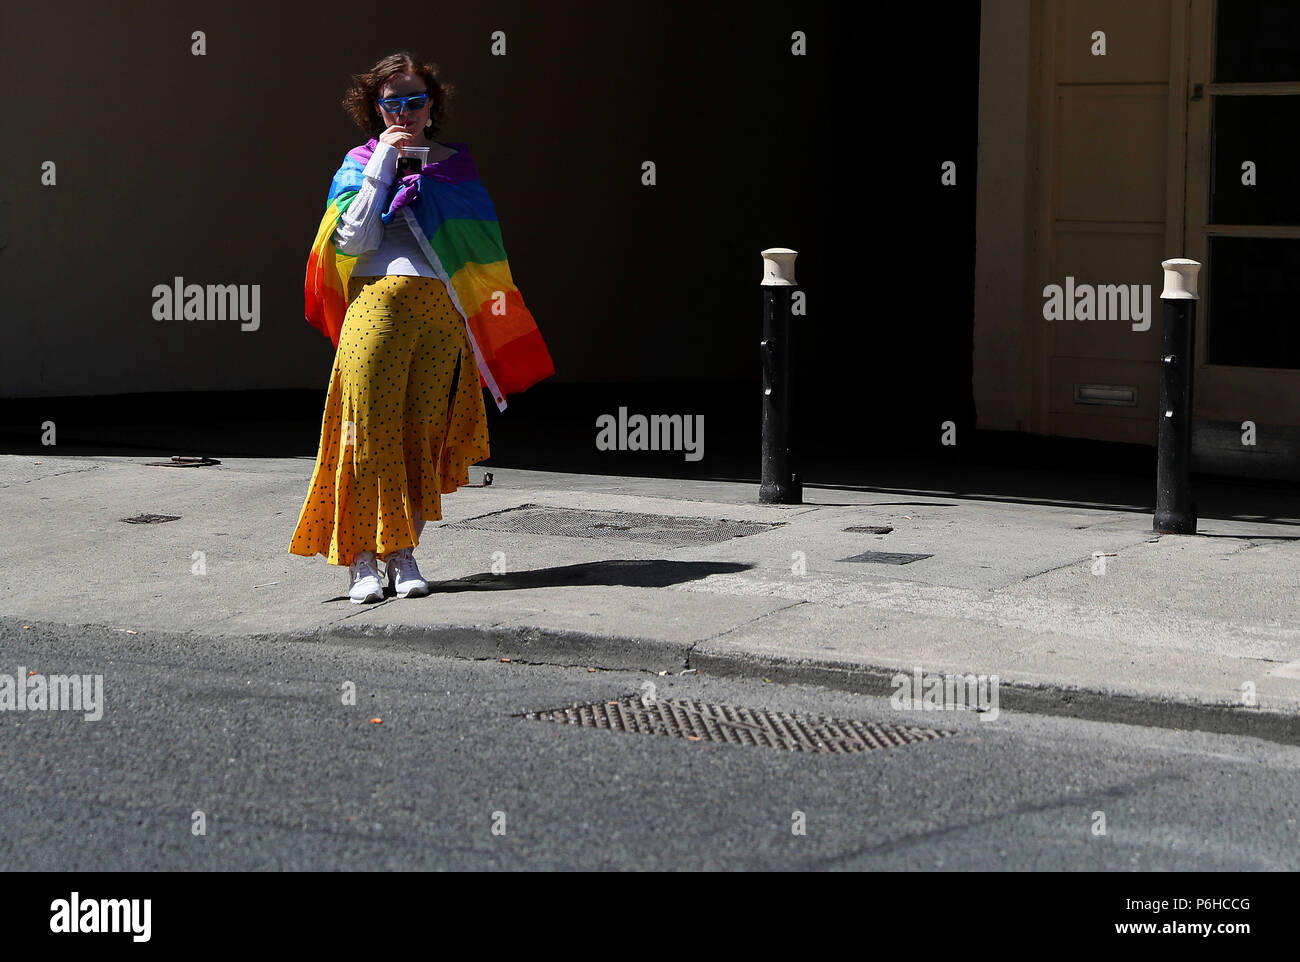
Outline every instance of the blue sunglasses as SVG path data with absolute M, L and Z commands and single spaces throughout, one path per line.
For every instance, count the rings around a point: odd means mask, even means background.
M 395 114 L 408 110 L 413 111 L 423 108 L 428 100 L 428 93 L 424 92 L 419 94 L 402 97 L 396 97 L 381 99 L 376 102 L 385 110 Z

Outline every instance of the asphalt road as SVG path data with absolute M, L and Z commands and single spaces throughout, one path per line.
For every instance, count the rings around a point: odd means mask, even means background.
M 814 688 L 691 675 L 666 676 L 435 657 L 385 639 L 353 643 L 213 640 L 6 622 L 0 623 L 0 674 L 103 674 L 104 713 L 97 722 L 70 711 L 0 711 L 0 865 L 19 870 L 510 870 L 842 869 L 1251 870 L 1300 869 L 1300 749 L 1247 738 L 1003 713 L 988 723 L 967 712 L 897 713 L 885 699 Z M 835 717 L 949 728 L 958 735 L 922 744 L 853 754 L 821 755 L 598 730 L 518 718 L 513 714 L 639 693 L 651 679 L 660 698 L 683 698 Z M 355 684 L 356 705 L 343 705 L 344 682 Z M 804 813 L 806 835 L 792 832 L 796 811 Z M 205 834 L 194 834 L 195 812 L 203 812 Z

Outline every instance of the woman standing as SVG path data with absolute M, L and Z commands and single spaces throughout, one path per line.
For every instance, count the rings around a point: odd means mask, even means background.
M 307 318 L 335 342 L 337 349 L 326 401 L 316 465 L 289 551 L 304 556 L 325 555 L 329 563 L 349 567 L 349 597 L 354 604 L 383 600 L 378 561 L 384 560 L 389 587 L 402 599 L 430 593 L 412 555 L 427 520 L 441 520 L 441 496 L 469 483 L 468 466 L 490 455 L 480 377 L 504 411 L 506 393 L 516 393 L 554 372 L 550 356 L 510 274 L 495 213 L 466 145 L 435 142 L 452 88 L 438 79 L 436 68 L 403 52 L 383 59 L 355 80 L 342 103 L 357 125 L 378 136 L 349 152 L 332 183 L 326 211 L 308 263 L 306 286 Z M 428 147 L 428 159 L 419 171 L 398 170 L 399 147 Z

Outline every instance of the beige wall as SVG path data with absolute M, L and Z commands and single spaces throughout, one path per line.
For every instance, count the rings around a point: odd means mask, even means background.
M 7 12 L 0 59 L 12 147 L 0 153 L 7 196 L 0 200 L 0 296 L 7 347 L 0 354 L 0 397 L 324 387 L 333 347 L 303 319 L 302 275 L 332 175 L 348 149 L 364 140 L 337 105 L 352 73 L 404 46 L 435 60 L 458 89 L 453 118 L 441 139 L 469 142 L 496 204 L 514 276 L 556 359 L 556 382 L 750 376 L 755 372 L 761 248 L 786 245 L 801 251 L 800 281 L 816 284 L 824 241 L 830 34 L 825 9 L 772 0 L 752 6 L 751 16 L 686 2 L 635 7 L 584 0 L 502 3 L 408 5 L 392 23 L 355 3 L 127 5 L 71 0 Z M 154 321 L 152 289 L 178 274 L 188 283 L 260 285 L 261 329 L 242 333 L 233 321 Z M 787 37 L 797 27 L 813 38 L 808 59 L 790 58 Z M 207 32 L 207 56 L 191 57 L 189 35 L 196 28 Z M 642 161 L 658 163 L 658 187 L 639 185 Z M 490 34 L 506 31 L 508 56 L 489 56 Z M 56 161 L 58 186 L 40 186 L 40 164 Z M 781 205 L 760 200 L 777 185 L 791 193 Z M 37 92 L 57 92 L 55 107 L 37 109 Z M 677 269 L 677 283 L 662 282 L 665 260 Z

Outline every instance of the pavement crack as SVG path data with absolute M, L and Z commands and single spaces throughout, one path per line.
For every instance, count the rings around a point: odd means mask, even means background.
M 1041 576 L 1091 562 L 1095 556 L 1091 554 L 1085 557 L 1070 561 L 1025 575 L 1017 584 L 1022 584 Z M 1111 549 L 1116 553 L 1134 548 L 1141 544 L 1152 543 L 1145 538 L 1144 541 L 1133 544 L 1127 544 Z M 1105 552 L 1110 556 L 1110 551 Z
M 806 599 L 801 599 L 792 603 L 762 614 L 710 636 L 702 638 L 691 644 L 685 653 L 686 660 L 685 662 L 686 668 L 691 668 L 690 659 L 696 648 L 699 644 L 714 641 L 732 632 L 756 623 L 770 616 L 810 602 Z
M 1020 580 L 1019 584 L 1023 584 L 1031 580 L 1050 573 L 1074 567 L 1080 564 L 1086 563 L 1091 560 L 1091 556 L 1088 557 L 1072 560 L 1065 563 L 1027 574 Z
M 47 473 L 35 478 L 0 482 L 0 488 L 6 488 L 15 486 L 19 484 L 29 484 L 38 481 L 45 481 L 62 475 L 82 473 L 99 469 L 101 465 L 88 465 L 75 467 L 64 470 Z

